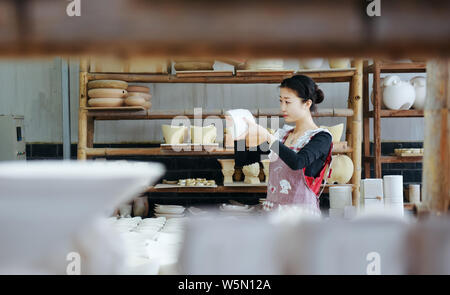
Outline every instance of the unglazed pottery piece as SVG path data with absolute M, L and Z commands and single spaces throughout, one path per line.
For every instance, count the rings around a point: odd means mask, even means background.
M 383 98 L 384 82 L 384 78 L 380 78 L 380 91 L 379 95 L 380 97 L 381 109 L 387 109 L 387 108 L 384 103 Z M 374 96 L 373 98 L 374 93 L 372 89 L 371 98 L 372 105 L 374 105 Z
M 118 80 L 94 80 L 89 82 L 88 83 L 88 89 L 103 88 L 107 88 L 122 89 L 126 90 L 128 86 L 128 83 L 124 81 Z
M 244 166 L 242 170 L 245 176 L 244 183 L 251 184 L 259 184 L 260 182 L 259 178 L 258 178 L 260 167 L 258 162 L 252 164 Z
M 150 101 L 151 97 L 152 97 L 151 94 L 139 92 L 128 92 L 128 96 L 126 97 L 141 97 L 145 99 L 146 101 Z
M 224 175 L 224 184 L 227 183 L 233 183 L 233 179 L 234 169 L 223 169 L 221 170 L 223 175 Z
M 179 144 L 183 143 L 187 135 L 187 127 L 183 126 L 162 125 L 162 131 L 166 144 Z
M 250 70 L 283 70 L 283 68 L 284 64 L 283 59 L 254 59 L 246 61 L 245 69 Z
M 221 164 L 222 169 L 227 170 L 234 170 L 235 162 L 235 160 L 233 159 L 220 159 L 216 160 Z
M 179 62 L 175 63 L 174 67 L 176 71 L 187 71 L 206 70 L 213 70 L 214 68 L 213 69 L 214 62 L 199 62 L 190 61 L 186 62 Z
M 390 76 L 386 76 L 383 83 L 384 87 L 383 92 L 383 100 L 386 107 L 392 110 L 406 110 L 410 109 L 413 104 L 415 100 L 415 90 L 413 86 L 408 82 L 402 81 L 399 76 L 392 75 Z
M 203 127 L 199 126 L 190 126 L 190 128 L 191 142 L 195 144 L 211 144 L 215 142 L 217 135 L 217 130 L 215 126 L 213 125 Z
M 310 59 L 301 59 L 300 62 L 300 66 L 305 69 L 316 69 L 321 68 L 322 65 L 324 60 L 321 58 L 314 58 Z
M 336 156 L 332 156 L 332 160 L 331 169 L 332 169 L 331 176 L 329 177 L 327 182 L 332 183 L 345 184 L 349 182 L 353 174 L 354 166 L 352 160 L 348 156 L 344 155 L 334 155 Z
M 340 142 L 341 137 L 343 132 L 344 124 L 342 123 L 337 125 L 328 127 L 329 126 L 320 126 L 320 128 L 324 128 L 328 130 L 331 133 L 332 137 L 332 141 L 333 143 Z
M 122 89 L 104 88 L 99 88 L 95 89 L 92 89 L 88 91 L 88 96 L 91 98 L 123 98 L 127 97 L 127 91 Z
M 128 92 L 137 92 L 148 93 L 150 92 L 150 88 L 145 86 L 135 85 L 129 85 L 127 89 Z
M 124 101 L 122 98 L 92 98 L 88 100 L 88 105 L 91 107 L 119 107 L 123 105 Z
M 329 64 L 330 68 L 350 68 L 351 66 L 350 59 L 346 58 L 330 58 L 329 60 Z
M 415 90 L 415 100 L 413 105 L 414 109 L 423 110 L 425 105 L 426 95 L 426 77 L 416 76 L 410 80 L 410 82 L 413 86 Z
M 144 105 L 146 101 L 143 97 L 137 97 L 133 96 L 135 97 L 129 97 L 124 100 L 125 104 L 125 105 L 130 106 L 144 106 Z

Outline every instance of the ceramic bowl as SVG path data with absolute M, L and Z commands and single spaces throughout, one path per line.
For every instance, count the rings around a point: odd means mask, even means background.
M 163 165 L 156 163 L 137 163 L 122 161 L 31 161 L 29 162 L 4 162 L 0 164 L 0 221 L 3 225 L 0 229 L 2 240 L 0 259 L 2 265 L 19 265 L 30 266 L 37 261 L 47 257 L 51 260 L 55 253 L 68 253 L 73 251 L 71 242 L 78 233 L 101 218 L 105 218 L 105 209 L 112 209 L 140 195 L 148 186 L 161 177 L 164 171 Z M 61 262 L 55 261 L 55 266 L 49 272 L 65 274 L 67 263 L 64 258 Z

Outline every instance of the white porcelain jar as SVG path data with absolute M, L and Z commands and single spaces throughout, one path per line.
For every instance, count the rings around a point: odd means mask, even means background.
M 310 59 L 301 59 L 300 62 L 300 67 L 304 68 L 305 69 L 317 69 L 321 68 L 324 60 L 322 59 L 324 58 L 312 58 Z
M 410 82 L 413 86 L 415 90 L 415 100 L 413 105 L 414 109 L 423 110 L 425 105 L 426 93 L 426 78 L 421 76 L 416 76 L 410 80 Z
M 413 86 L 409 82 L 403 81 L 397 76 L 393 75 L 385 76 L 383 84 L 384 85 L 383 94 L 383 101 L 387 108 L 393 110 L 409 110 L 414 103 L 415 99 L 415 91 Z
M 384 105 L 383 98 L 383 92 L 384 88 L 383 81 L 384 83 L 384 78 L 380 78 L 380 92 L 379 96 L 380 94 L 381 109 L 386 109 L 388 108 Z M 373 98 L 374 93 L 372 89 L 371 98 L 372 105 L 374 105 L 374 96 Z

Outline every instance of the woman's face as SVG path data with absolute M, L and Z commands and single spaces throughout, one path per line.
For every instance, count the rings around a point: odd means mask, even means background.
M 303 100 L 297 96 L 296 92 L 291 89 L 287 88 L 280 88 L 280 106 L 281 112 L 286 123 L 287 122 L 294 122 L 309 114 L 310 114 L 310 108 L 312 101 L 308 100 L 307 102 L 303 102 Z

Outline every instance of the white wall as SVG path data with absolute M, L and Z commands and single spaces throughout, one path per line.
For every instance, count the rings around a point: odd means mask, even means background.
M 47 60 L 13 60 L 0 62 L 0 84 L 2 91 L 0 95 L 0 113 L 7 114 L 25 114 L 26 142 L 62 142 L 61 86 L 61 58 Z M 279 94 L 277 84 L 232 85 L 228 84 L 145 84 L 151 88 L 153 109 L 181 109 L 199 107 L 206 109 L 231 108 L 276 108 L 279 104 L 278 98 Z M 149 121 L 97 121 L 95 125 L 96 131 L 94 139 L 96 143 L 139 142 L 161 141 L 160 124 L 170 122 L 166 120 Z M 423 141 L 423 118 L 412 118 L 410 119 L 382 119 L 382 139 L 386 141 Z M 321 87 L 325 93 L 325 100 L 318 108 L 347 108 L 348 83 L 320 83 Z M 70 59 L 71 134 L 73 143 L 77 143 L 78 123 L 78 59 Z M 345 122 L 346 118 L 315 118 L 318 125 L 330 125 Z M 298 62 L 294 60 L 287 60 L 285 68 L 298 69 Z M 215 69 L 232 69 L 227 65 L 216 62 Z M 402 74 L 402 78 L 407 79 L 417 74 Z

